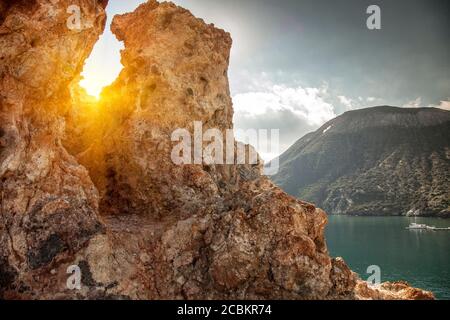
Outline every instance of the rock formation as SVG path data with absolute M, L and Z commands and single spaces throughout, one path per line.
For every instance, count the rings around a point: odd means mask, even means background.
M 232 104 L 229 93 L 227 75 L 231 39 L 230 35 L 194 17 L 186 10 L 169 3 L 147 2 L 132 13 L 114 17 L 112 31 L 126 44 L 122 56 L 123 70 L 114 84 L 104 90 L 101 102 L 97 104 L 87 99 L 76 84 L 83 64 L 104 26 L 106 1 L 75 0 L 82 13 L 82 27 L 76 31 L 66 27 L 68 1 L 35 0 L 31 1 L 1 1 L 0 54 L 0 139 L 1 214 L 0 219 L 0 297 L 7 299 L 94 299 L 98 298 L 133 299 L 430 299 L 432 294 L 400 283 L 384 284 L 378 288 L 369 287 L 348 268 L 343 260 L 329 258 L 324 236 L 327 217 L 323 211 L 287 195 L 260 173 L 261 165 L 174 164 L 171 159 L 173 130 L 184 127 L 192 133 L 194 120 L 201 122 L 205 128 L 216 128 L 220 133 L 232 127 Z M 82 276 L 81 290 L 71 290 L 66 286 L 68 266 L 78 266 Z M 233 142 L 232 150 L 241 146 Z
M 38 298 L 41 290 L 45 290 L 49 282 L 55 281 L 54 277 L 45 277 L 45 271 L 51 263 L 61 264 L 61 260 L 71 259 L 72 255 L 87 245 L 89 238 L 103 231 L 98 212 L 98 193 L 87 172 L 62 146 L 60 137 L 64 134 L 63 114 L 69 110 L 70 104 L 69 84 L 82 70 L 84 61 L 89 55 L 105 24 L 104 8 L 89 0 L 78 2 L 84 14 L 84 23 L 76 30 L 67 28 L 68 15 L 66 11 L 72 2 L 66 1 L 1 1 L 0 52 L 0 181 L 1 186 L 0 247 L 0 292 L 12 292 L 13 297 L 23 297 Z
M 450 180 L 450 144 L 448 138 L 450 134 L 450 111 L 432 108 L 421 108 L 409 109 L 383 106 L 348 112 L 325 124 L 318 130 L 302 138 L 280 157 L 280 171 L 272 180 L 290 194 L 314 203 L 330 214 L 367 215 L 405 215 L 450 217 L 450 191 L 448 187 Z

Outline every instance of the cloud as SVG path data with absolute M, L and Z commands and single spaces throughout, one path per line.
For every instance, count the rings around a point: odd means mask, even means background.
M 319 88 L 308 88 L 297 85 L 290 86 L 271 83 L 265 79 L 262 81 L 253 81 L 252 86 L 253 91 L 234 94 L 233 99 L 235 114 L 234 120 L 236 129 L 241 129 L 245 130 L 252 129 L 279 129 L 280 137 L 278 151 L 274 150 L 267 151 L 259 146 L 255 146 L 265 160 L 270 160 L 283 152 L 305 134 L 316 130 L 324 123 L 330 120 L 336 116 L 333 105 L 327 101 L 328 95 L 328 89 L 325 85 Z M 237 134 L 237 139 L 243 141 L 242 137 Z M 264 146 L 267 141 L 258 141 Z
M 356 98 L 351 98 L 347 96 L 343 95 L 337 95 L 336 100 L 336 105 L 340 107 L 334 109 L 337 111 L 343 112 L 355 110 L 363 108 L 367 108 L 376 105 L 374 104 L 379 104 L 383 103 L 383 99 L 378 98 L 371 96 L 367 97 L 359 96 Z
M 429 105 L 424 103 L 424 98 L 419 97 L 402 105 L 403 101 L 391 101 L 375 96 L 358 95 L 354 97 L 328 86 L 327 83 L 317 86 L 308 86 L 296 79 L 286 79 L 284 75 L 280 73 L 275 74 L 244 72 L 242 70 L 235 82 L 233 99 L 235 114 L 234 120 L 235 128 L 244 130 L 253 129 L 257 130 L 262 129 L 279 129 L 280 138 L 278 151 L 274 150 L 266 150 L 259 145 L 254 145 L 265 160 L 269 160 L 286 150 L 299 139 L 306 134 L 316 130 L 325 123 L 344 112 L 368 107 L 377 104 L 387 104 L 401 106 L 408 108 L 419 108 L 423 106 L 436 107 L 450 111 L 450 101 L 443 101 L 438 105 Z M 269 141 L 258 140 L 264 147 Z M 237 139 L 246 142 L 244 137 L 237 135 Z
M 316 126 L 320 125 L 336 116 L 333 106 L 329 103 L 325 101 L 323 97 L 326 93 L 327 87 L 317 88 L 290 87 L 283 85 L 274 85 L 265 89 L 265 91 L 251 92 L 237 94 L 233 97 L 235 112 L 245 117 L 255 117 L 263 115 L 269 112 L 288 112 L 300 120 L 306 121 L 310 125 Z
M 338 96 L 338 98 L 341 104 L 345 106 L 347 110 L 350 110 L 354 109 L 353 104 L 354 103 L 352 99 L 342 95 L 340 96 Z
M 441 103 L 439 107 L 439 108 L 450 111 L 450 100 L 448 101 L 441 101 Z
M 448 100 L 444 101 L 440 101 L 440 104 L 436 105 L 436 104 L 423 105 L 422 99 L 423 98 L 419 97 L 418 98 L 409 102 L 402 106 L 402 107 L 407 108 L 420 108 L 424 107 L 435 108 L 439 108 L 441 109 L 450 111 L 450 97 Z
M 450 111 L 450 97 L 449 100 L 445 101 L 441 101 L 439 105 L 430 105 L 430 107 L 440 108 L 441 109 L 445 110 Z
M 402 106 L 402 107 L 407 108 L 421 108 L 422 102 L 422 98 L 420 97 L 416 98 L 416 99 L 409 102 Z

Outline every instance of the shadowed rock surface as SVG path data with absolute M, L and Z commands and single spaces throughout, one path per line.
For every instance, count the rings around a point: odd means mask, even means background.
M 124 69 L 113 85 L 105 89 L 100 103 L 91 102 L 76 85 L 82 65 L 104 27 L 106 2 L 79 1 L 85 28 L 75 31 L 66 28 L 68 1 L 37 1 L 8 3 L 2 0 L 0 36 L 1 137 L 0 296 L 6 299 L 268 299 L 430 299 L 433 294 L 399 283 L 370 288 L 349 269 L 343 260 L 329 258 L 324 237 L 326 214 L 312 205 L 290 197 L 260 174 L 261 165 L 175 165 L 170 157 L 174 144 L 170 138 L 174 129 L 185 128 L 192 132 L 193 121 L 202 121 L 204 128 L 216 128 L 222 132 L 232 127 L 232 109 L 227 76 L 231 38 L 229 34 L 192 16 L 188 11 L 172 4 L 152 1 L 142 5 L 133 13 L 115 17 L 111 28 L 126 45 L 121 57 Z M 77 264 L 82 271 L 82 290 L 67 289 L 67 268 Z
M 273 181 L 291 195 L 310 201 L 331 214 L 366 215 L 402 215 L 450 217 L 450 111 L 432 108 L 408 109 L 383 106 L 349 112 L 327 123 L 317 131 L 302 138 L 280 157 L 280 172 L 273 177 Z

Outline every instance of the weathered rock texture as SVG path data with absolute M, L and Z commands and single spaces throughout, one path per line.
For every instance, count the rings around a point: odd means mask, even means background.
M 290 197 L 260 174 L 261 165 L 175 165 L 170 157 L 174 144 L 169 137 L 176 128 L 186 128 L 192 132 L 193 121 L 202 121 L 204 128 L 216 128 L 222 132 L 232 127 L 232 106 L 228 87 L 227 72 L 231 40 L 230 35 L 192 16 L 188 11 L 171 4 L 152 1 L 142 5 L 133 13 L 115 17 L 112 29 L 125 46 L 122 56 L 124 69 L 115 83 L 104 91 L 101 103 L 97 105 L 85 98 L 75 83 L 84 60 L 101 32 L 105 21 L 104 4 L 79 0 L 85 18 L 91 21 L 88 28 L 75 32 L 64 28 L 66 1 L 41 1 L 2 3 L 0 83 L 1 89 L 1 138 L 0 295 L 4 298 L 26 298 L 49 299 L 59 298 L 192 299 L 358 299 L 405 299 L 432 298 L 432 294 L 400 283 L 371 288 L 361 282 L 342 260 L 329 258 L 324 237 L 326 214 L 313 206 Z M 77 264 L 82 272 L 82 289 L 73 291 L 66 288 L 67 268 Z M 63 136 L 64 122 L 68 128 Z
M 0 53 L 0 190 L 1 194 L 0 237 L 0 292 L 9 292 L 12 297 L 29 297 L 38 298 L 41 291 L 54 290 L 47 287 L 55 278 L 45 276 L 51 263 L 61 264 L 61 260 L 71 259 L 72 255 L 86 245 L 89 239 L 103 229 L 98 213 L 98 193 L 87 172 L 62 146 L 60 139 L 64 131 L 64 122 L 62 116 L 70 107 L 69 83 L 81 72 L 83 65 L 105 24 L 105 13 L 103 8 L 91 0 L 77 1 L 83 12 L 83 23 L 78 30 L 70 30 L 65 23 L 70 15 L 65 11 L 74 1 L 5 1 L 1 0 Z

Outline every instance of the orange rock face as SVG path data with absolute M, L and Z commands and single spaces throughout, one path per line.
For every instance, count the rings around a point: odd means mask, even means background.
M 114 84 L 104 90 L 101 102 L 95 106 L 84 101 L 75 83 L 83 63 L 103 29 L 105 20 L 104 2 L 78 0 L 84 18 L 81 30 L 71 30 L 66 27 L 68 1 L 1 2 L 0 53 L 1 120 L 0 141 L 1 214 L 0 219 L 0 297 L 21 299 L 92 298 L 161 299 L 414 299 L 432 298 L 432 294 L 400 283 L 383 285 L 379 288 L 368 287 L 348 268 L 343 260 L 329 258 L 324 236 L 327 217 L 323 211 L 287 195 L 261 174 L 261 164 L 251 165 L 176 165 L 171 159 L 173 131 L 182 127 L 193 133 L 193 121 L 200 121 L 205 129 L 215 128 L 222 132 L 232 128 L 233 111 L 227 76 L 231 39 L 229 34 L 192 16 L 188 11 L 169 3 L 147 2 L 132 13 L 115 17 L 111 28 L 125 46 L 122 56 L 123 70 Z M 78 266 L 82 274 L 80 290 L 72 290 L 67 286 L 68 266 Z
M 0 231 L 0 291 L 8 297 L 39 298 L 39 292 L 53 280 L 44 276 L 51 264 L 66 259 L 86 245 L 89 239 L 103 229 L 98 214 L 98 193 L 87 172 L 60 144 L 64 129 L 63 115 L 70 105 L 69 84 L 82 70 L 83 64 L 103 29 L 105 22 L 105 13 L 102 7 L 94 5 L 91 0 L 79 1 L 86 22 L 77 30 L 67 29 L 66 22 L 69 16 L 66 11 L 71 1 L 60 1 L 56 4 L 50 1 L 1 1 L 0 52 L 0 179 L 1 200 Z

